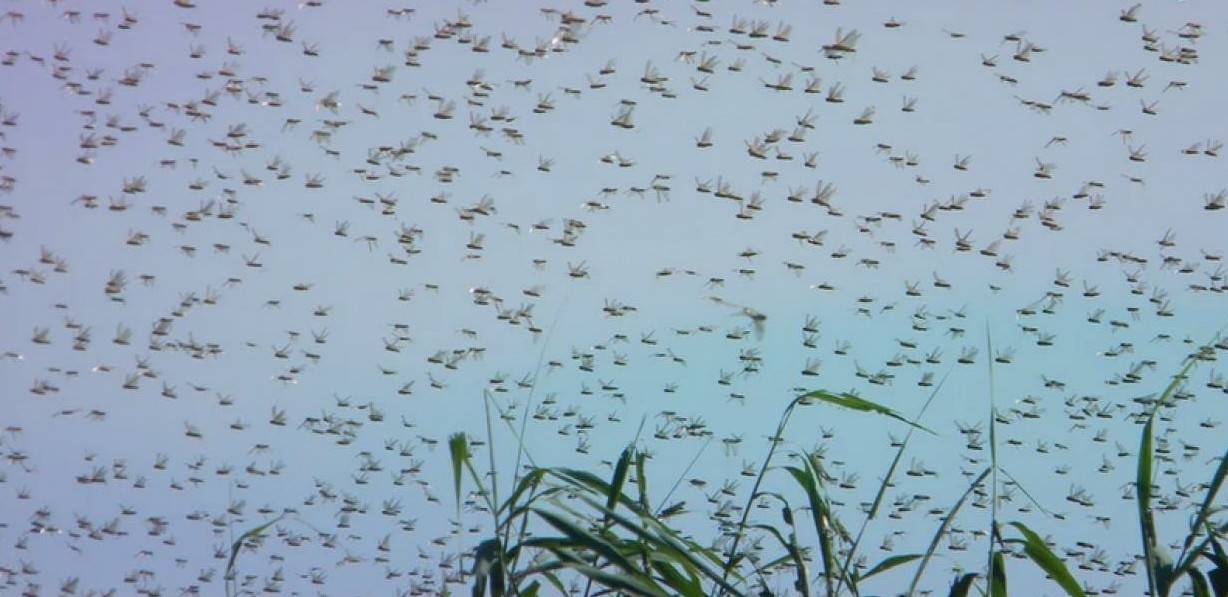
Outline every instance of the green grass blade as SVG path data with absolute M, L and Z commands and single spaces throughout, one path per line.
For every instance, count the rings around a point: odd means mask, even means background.
M 1041 537 L 1024 524 L 1020 522 L 1011 522 L 1011 526 L 1015 527 L 1024 537 L 1022 542 L 1026 555 L 1064 590 L 1071 597 L 1084 597 L 1084 591 L 1064 564 L 1049 548 Z
M 641 514 L 636 521 L 616 511 L 606 509 L 596 500 L 586 497 L 580 497 L 581 501 L 601 514 L 610 518 L 615 525 L 632 534 L 653 548 L 654 552 L 667 556 L 687 569 L 703 575 L 731 594 L 738 595 L 738 591 L 723 578 L 716 568 L 711 568 L 705 564 L 704 560 L 719 568 L 722 564 L 721 560 L 709 550 L 678 536 L 676 531 L 652 517 Z M 740 581 L 740 577 L 735 574 L 735 578 Z
M 684 597 L 703 597 L 703 590 L 698 578 L 693 575 L 685 576 L 678 571 L 676 567 L 669 562 L 653 557 L 651 561 L 651 566 L 665 582 L 669 587 Z
M 502 597 L 505 593 L 505 575 L 500 564 L 502 557 L 500 544 L 497 538 L 484 541 L 475 548 L 474 555 L 472 597 L 484 597 L 489 584 L 492 597 Z
M 760 488 L 780 443 L 778 439 L 782 437 L 786 427 L 796 406 L 804 400 L 805 396 L 799 396 L 791 400 L 781 416 L 774 434 L 770 440 L 770 446 L 766 457 L 756 477 L 746 505 L 743 511 L 729 551 L 729 555 L 723 565 L 723 572 L 722 581 L 726 581 L 739 562 L 738 548 L 743 537 L 752 508 L 753 500 L 757 498 Z
M 1200 556 L 1200 550 L 1190 551 L 1199 530 L 1203 530 L 1208 519 L 1212 515 L 1216 496 L 1223 485 L 1228 474 L 1228 451 L 1220 458 L 1220 462 L 1205 493 L 1204 498 L 1185 541 L 1181 557 L 1178 558 L 1179 566 L 1178 575 L 1192 567 Z
M 639 514 L 646 514 L 648 512 L 641 510 L 639 502 L 619 492 L 614 492 L 612 486 L 604 480 L 590 472 L 580 470 L 564 468 L 545 469 L 547 473 L 561 480 L 578 489 L 583 489 L 589 492 L 605 498 L 612 496 L 618 503 Z
M 1020 490 L 1029 501 L 1039 510 L 1045 514 L 1052 517 L 1056 515 L 1046 508 L 1035 498 L 1027 490 L 1025 486 L 1010 474 L 1008 470 L 1003 467 L 1000 467 L 1000 472 L 1005 475 L 1010 482 L 1014 483 L 1015 487 Z
M 1228 555 L 1215 537 L 1216 530 L 1208 522 L 1205 526 L 1208 536 L 1208 541 L 1211 545 L 1213 552 L 1211 557 L 1218 567 L 1228 569 Z
M 541 585 L 540 581 L 535 580 L 528 586 L 526 588 L 519 591 L 520 597 L 537 597 L 540 590 Z
M 691 460 L 686 468 L 681 472 L 673 485 L 667 493 L 661 500 L 656 510 L 658 513 L 669 503 L 670 499 L 674 493 L 682 483 L 711 443 L 714 438 L 710 436 L 704 443 Z M 647 494 L 645 488 L 641 487 L 640 499 L 645 510 L 648 510 L 648 505 Z M 643 478 L 638 471 L 642 464 L 637 462 L 637 480 L 642 480 Z
M 642 574 L 631 561 L 617 548 L 607 540 L 591 532 L 579 525 L 569 516 L 564 516 L 552 511 L 534 507 L 533 512 L 566 536 L 572 549 L 581 549 L 591 551 L 612 564 L 628 575 Z
M 1228 595 L 1228 566 L 1220 565 L 1208 574 L 1215 595 Z
M 1185 573 L 1189 576 L 1191 583 L 1191 587 L 1195 597 L 1213 597 L 1207 580 L 1200 570 L 1194 569 L 1190 569 Z
M 653 597 L 671 597 L 664 591 L 654 582 L 644 576 L 611 573 L 605 570 L 584 564 L 571 564 L 569 568 L 590 579 L 606 587 L 625 592 L 631 595 Z
M 801 551 L 796 541 L 796 534 L 791 534 L 790 539 L 786 539 L 780 531 L 771 525 L 759 524 L 751 527 L 765 531 L 774 537 L 787 551 L 789 560 L 793 562 L 797 575 L 794 587 L 804 596 L 810 596 L 808 576 L 808 568 Z
M 890 417 L 933 435 L 938 435 L 931 430 L 919 424 L 909 420 L 894 410 L 852 394 L 836 394 L 823 390 L 816 390 L 801 396 L 805 400 L 816 399 L 822 402 L 845 408 L 862 412 L 874 413 Z
M 547 472 L 545 469 L 534 469 L 519 479 L 517 485 L 514 489 L 508 500 L 498 506 L 498 513 L 501 514 L 509 510 L 514 510 L 522 495 L 527 491 L 529 491 L 540 482 Z
M 1155 418 L 1187 375 L 1196 362 L 1196 358 L 1188 357 L 1187 362 L 1178 375 L 1174 377 L 1153 407 L 1148 417 L 1141 435 L 1139 452 L 1137 457 L 1136 486 L 1137 499 L 1136 504 L 1143 547 L 1149 589 L 1152 595 L 1163 596 L 1167 594 L 1167 581 L 1171 581 L 1171 558 L 1167 565 L 1168 570 L 1164 570 L 1165 566 L 1160 560 L 1163 550 L 1159 548 L 1159 541 L 1156 533 L 1153 512 L 1151 507 L 1154 460 L 1153 446 Z
M 988 569 L 990 574 L 989 597 L 1006 597 L 997 592 L 999 583 L 996 575 L 998 560 L 1002 557 L 995 550 L 994 542 L 998 537 L 997 513 L 998 507 L 998 476 L 999 466 L 996 436 L 996 425 L 997 421 L 994 364 L 991 334 L 987 320 L 986 327 L 988 383 L 990 413 L 989 422 L 989 438 L 991 463 L 990 492 L 991 496 L 990 513 L 991 521 L 988 544 Z M 1005 571 L 1002 569 L 1001 585 L 1005 589 Z
M 1151 508 L 1153 456 L 1153 418 L 1149 418 L 1143 428 L 1137 460 L 1136 485 L 1136 504 L 1143 544 L 1148 585 L 1152 595 L 1156 595 L 1156 579 L 1154 550 L 1156 545 L 1155 529 Z
M 635 455 L 635 451 L 632 446 L 628 446 L 622 453 L 615 466 L 611 482 L 608 489 L 606 507 L 608 509 L 613 509 L 617 503 L 619 498 L 622 494 L 622 488 L 626 481 L 631 463 Z
M 865 574 L 860 576 L 859 580 L 862 581 L 889 570 L 916 560 L 920 558 L 921 554 L 909 554 L 905 555 L 898 555 L 888 557 L 869 569 Z
M 461 496 L 462 470 L 471 456 L 469 452 L 468 440 L 464 433 L 458 433 L 451 434 L 448 442 L 451 459 L 454 487 L 455 504 L 458 518 L 460 510 Z
M 835 562 L 835 552 L 833 544 L 832 513 L 823 493 L 821 482 L 810 462 L 812 456 L 806 452 L 803 459 L 805 467 L 789 466 L 785 468 L 799 485 L 806 495 L 815 531 L 819 544 L 823 567 L 823 575 L 828 595 L 834 594 Z
M 645 473 L 647 457 L 641 452 L 637 452 L 635 465 L 636 469 L 636 481 L 639 505 L 645 512 L 650 510 L 647 483 L 647 478 Z
M 996 550 L 991 558 L 990 581 L 990 595 L 996 597 L 1007 597 L 1007 580 L 1004 557 L 1002 550 Z
M 283 514 L 263 524 L 248 530 L 232 543 L 225 576 L 229 577 L 232 573 L 235 562 L 244 542 L 250 538 L 259 537 L 270 527 L 279 522 L 286 516 Z
M 955 581 L 948 594 L 948 597 L 967 597 L 978 574 L 974 573 L 967 573 Z
M 930 543 L 918 566 L 907 592 L 909 596 L 914 594 L 928 564 L 942 538 L 962 507 L 967 498 L 973 491 L 990 474 L 990 469 L 987 468 L 972 482 L 945 517 L 932 538 Z

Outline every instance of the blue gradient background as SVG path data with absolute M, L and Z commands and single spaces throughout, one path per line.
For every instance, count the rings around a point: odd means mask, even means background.
M 292 44 L 262 34 L 255 4 L 219 1 L 184 10 L 164 1 L 125 4 L 140 22 L 122 31 L 119 4 L 9 2 L 25 19 L 0 22 L 0 45 L 22 54 L 0 70 L 0 102 L 19 122 L 0 129 L 15 154 L 0 163 L 16 185 L 0 201 L 13 208 L 0 227 L 14 236 L 0 247 L 0 349 L 21 355 L 0 360 L 0 451 L 29 457 L 0 465 L 0 577 L 11 592 L 80 577 L 80 590 L 155 588 L 220 594 L 224 563 L 213 551 L 264 519 L 255 509 L 296 507 L 301 519 L 338 539 L 331 550 L 302 523 L 278 525 L 307 541 L 295 549 L 276 536 L 238 562 L 253 591 L 283 568 L 282 591 L 383 595 L 440 580 L 437 562 L 472 548 L 490 528 L 488 514 L 466 511 L 455 535 L 446 436 L 460 430 L 485 438 L 482 394 L 500 371 L 508 381 L 494 399 L 520 416 L 531 397 L 514 383 L 544 359 L 532 405 L 557 395 L 556 409 L 594 417 L 590 455 L 576 453 L 578 416 L 529 421 L 524 445 L 537 464 L 600 467 L 635 437 L 650 452 L 653 495 L 662 497 L 698 450 L 704 452 L 687 478 L 740 479 L 739 506 L 749 490 L 742 463 L 761 461 L 777 419 L 797 387 L 851 390 L 913 416 L 929 392 L 915 384 L 925 370 L 950 377 L 923 422 L 939 435 L 916 435 L 907 453 L 939 475 L 900 478 L 890 495 L 928 494 L 911 514 L 872 523 L 863 547 L 874 563 L 882 537 L 897 531 L 895 554 L 921 550 L 940 521 L 925 511 L 950 506 L 988 454 L 966 450 L 954 421 L 988 426 L 986 327 L 996 346 L 1016 348 L 1014 363 L 996 366 L 996 401 L 1004 414 L 1034 395 L 1044 415 L 999 426 L 1001 466 L 1062 521 L 1017 510 L 1029 501 L 1017 490 L 1000 518 L 1025 520 L 1063 550 L 1085 540 L 1106 551 L 1109 572 L 1071 568 L 1090 587 L 1141 595 L 1146 577 L 1111 574 L 1140 551 L 1133 503 L 1119 496 L 1133 477 L 1133 458 L 1117 458 L 1115 442 L 1137 450 L 1134 398 L 1160 391 L 1187 354 L 1224 324 L 1222 292 L 1191 292 L 1217 266 L 1198 251 L 1223 252 L 1223 212 L 1203 210 L 1202 195 L 1225 188 L 1220 160 L 1180 150 L 1223 133 L 1223 5 L 1211 2 L 1145 2 L 1139 18 L 1173 48 L 1187 20 L 1204 24 L 1197 65 L 1166 63 L 1141 48 L 1140 25 L 1118 21 L 1119 3 L 725 3 L 696 4 L 715 16 L 705 20 L 684 4 L 660 4 L 660 15 L 637 15 L 641 4 L 557 8 L 613 21 L 579 28 L 581 42 L 528 63 L 498 46 L 501 32 L 527 47 L 553 38 L 560 24 L 528 3 L 419 3 L 410 19 L 388 18 L 385 5 L 331 1 L 318 7 L 278 4 L 298 29 Z M 832 474 L 859 473 L 856 490 L 831 488 L 853 529 L 893 454 L 887 437 L 906 430 L 891 420 L 815 406 L 800 411 L 786 434 L 789 448 L 824 446 Z M 1185 389 L 1194 393 L 1163 425 L 1177 461 L 1157 478 L 1163 495 L 1209 477 L 1224 434 L 1198 422 L 1223 419 L 1228 396 L 1205 385 L 1215 364 L 1202 364 Z M 222 87 L 226 77 L 197 78 L 226 62 L 251 91 L 280 93 L 280 109 L 222 95 L 205 124 L 169 110 Z M 422 171 L 367 183 L 352 173 L 376 144 L 396 145 L 424 131 L 436 133 L 405 160 Z M 1004 231 L 1016 206 L 1065 197 L 1056 233 L 1031 216 L 1000 252 L 1015 256 L 1010 273 L 977 252 Z M 795 161 L 752 160 L 743 143 L 810 110 L 818 117 L 804 144 L 784 143 Z M 165 341 L 217 343 L 225 352 L 205 359 L 146 347 L 153 322 L 211 288 L 217 305 L 196 304 L 176 319 Z M 450 40 L 433 40 L 416 69 L 402 65 L 412 37 L 430 34 L 465 13 L 477 37 L 493 35 L 488 55 Z M 736 51 L 725 32 L 733 15 L 793 25 L 791 44 L 755 39 L 756 51 Z M 953 569 L 982 570 L 986 543 L 965 533 L 967 551 L 941 550 L 922 585 L 945 591 Z M 910 224 L 927 205 L 982 187 L 993 192 L 928 224 L 934 250 L 918 248 Z M 694 181 L 720 177 L 766 201 L 753 220 L 736 219 L 737 203 L 694 191 Z M 509 106 L 525 145 L 467 131 L 468 114 Z M 726 340 L 725 333 L 746 320 L 705 298 L 714 294 L 769 314 L 763 339 Z M 688 501 L 682 527 L 709 541 L 715 505 L 685 483 L 671 499 Z M 703 420 L 715 439 L 655 440 L 664 409 Z M 474 287 L 488 288 L 510 307 L 531 303 L 538 337 L 472 300 Z M 70 92 L 50 74 L 57 44 L 70 48 L 68 80 L 115 92 L 110 106 Z M 119 138 L 88 166 L 78 163 L 82 109 L 98 113 L 97 132 Z M 350 445 L 298 427 L 325 412 L 364 422 Z M 1059 267 L 1074 280 L 1054 314 L 1020 318 L 1017 310 L 1045 296 Z M 789 187 L 834 182 L 839 218 L 815 205 L 785 201 Z M 1063 399 L 1098 395 L 1116 414 L 1075 429 Z M 722 60 L 706 94 L 691 88 L 694 66 L 674 59 L 683 51 L 708 51 Z M 236 191 L 237 215 L 171 226 L 225 189 Z M 338 530 L 340 500 L 303 503 L 324 482 L 370 508 Z M 1145 257 L 1145 295 L 1131 295 L 1123 273 L 1139 267 L 1096 258 L 1104 248 Z M 232 157 L 209 144 L 242 121 L 262 147 Z M 820 52 L 838 26 L 863 32 L 856 53 L 834 62 Z M 793 63 L 815 66 L 824 86 L 846 85 L 844 104 L 801 93 L 806 77 Z M 1011 563 L 1011 587 L 1026 594 L 1057 594 L 1029 565 Z M 425 231 L 406 267 L 388 262 L 401 223 Z M 1145 88 L 1095 86 L 1106 69 L 1149 72 Z M 1184 536 L 1190 498 L 1157 519 L 1168 542 Z M 108 211 L 107 200 L 135 175 L 149 178 L 126 212 Z M 483 107 L 467 106 L 465 81 L 478 68 L 495 88 Z M 739 371 L 744 347 L 762 352 L 761 372 L 718 385 L 719 371 Z M 75 476 L 126 461 L 130 479 L 83 486 Z M 649 60 L 668 78 L 674 100 L 652 94 L 638 81 Z M 1019 63 L 1001 36 L 1017 31 L 1047 50 Z M 671 174 L 669 200 L 628 196 L 627 187 L 647 187 L 655 174 Z M 425 361 L 435 351 L 486 348 L 451 371 Z M 309 135 L 327 118 L 350 121 L 333 135 L 334 160 Z M 940 347 L 943 365 L 887 367 L 897 352 L 919 356 Z M 1105 182 L 1103 210 L 1069 197 L 1087 180 Z M 514 465 L 514 438 L 496 423 L 496 458 L 505 472 Z M 633 131 L 607 125 L 623 98 L 638 101 Z M 74 517 L 102 526 L 115 517 L 127 535 L 90 539 Z M 919 168 L 894 168 L 874 144 L 921 155 Z M 988 510 L 967 507 L 953 526 L 964 531 L 988 528 Z M 564 217 L 588 225 L 574 249 L 557 245 Z M 817 350 L 802 347 L 800 327 L 809 313 L 823 322 Z M 65 316 L 94 330 L 88 351 L 74 351 Z M 123 304 L 109 300 L 102 290 L 113 269 L 128 274 Z M 158 374 L 130 392 L 120 386 L 144 357 Z M 465 223 L 456 212 L 492 196 L 498 212 Z M 399 65 L 392 80 L 374 93 L 358 87 L 383 65 Z M 1146 358 L 1156 361 L 1137 384 L 1105 385 Z M 434 120 L 430 92 L 458 102 L 454 120 Z M 353 480 L 365 450 L 384 465 L 362 486 Z M 892 573 L 866 588 L 884 595 L 901 591 L 909 578 Z M 141 61 L 155 65 L 136 89 L 115 82 Z M 896 374 L 893 385 L 873 385 L 855 375 L 855 366 Z M 1052 99 L 1081 87 L 1108 110 Z M 393 323 L 407 323 L 413 342 L 386 352 Z M 395 193 L 394 217 L 354 201 Z M 1086 487 L 1098 504 L 1088 509 L 1062 499 L 1074 485 Z M 790 233 L 828 229 L 825 247 L 801 246 Z M 773 93 L 759 82 L 795 72 L 793 92 Z M 32 534 L 31 516 L 44 506 L 57 533 Z M 1175 316 L 1156 317 L 1152 288 L 1167 290 Z M 1122 128 L 1150 153 L 1143 164 L 1129 161 Z M 66 275 L 38 262 L 41 246 L 68 260 Z M 598 91 L 586 81 L 611 58 L 618 69 Z M 1199 263 L 1191 275 L 1160 267 L 1164 255 Z M 481 259 L 464 259 L 470 233 L 486 234 Z M 275 155 L 294 167 L 284 182 L 263 167 Z M 597 371 L 579 372 L 572 350 L 593 351 Z M 954 252 L 954 229 L 972 232 L 973 252 Z M 1022 324 L 1057 334 L 1054 346 L 1040 347 Z M 391 473 L 421 459 L 421 472 L 394 486 Z M 1034 178 L 1035 158 L 1058 164 L 1051 181 Z M 339 90 L 341 114 L 317 109 L 317 100 Z M 274 357 L 291 329 L 300 334 L 289 360 Z M 637 307 L 621 318 L 602 313 L 607 299 Z M 130 348 L 109 341 L 121 323 L 134 330 Z M 613 150 L 637 162 L 628 169 L 600 163 Z M 717 145 L 697 151 L 693 138 L 710 125 Z M 164 537 L 146 535 L 150 515 L 170 522 Z M 954 365 L 963 346 L 980 349 L 975 365 Z M 851 124 L 866 105 L 878 107 L 872 126 Z M 461 170 L 452 185 L 431 178 L 444 165 Z M 1054 103 L 1047 115 L 1022 107 L 1018 98 Z M 929 311 L 929 332 L 909 328 L 922 305 Z M 326 569 L 328 585 L 314 588 L 301 574 Z M 29 342 L 35 326 L 51 328 L 51 345 Z M 128 134 L 104 126 L 108 114 L 138 128 Z M 823 360 L 819 377 L 801 376 L 807 357 Z M 172 126 L 187 131 L 184 148 L 165 143 Z M 401 500 L 400 517 L 379 515 L 385 499 Z M 412 459 L 384 449 L 386 439 L 413 448 Z M 588 279 L 569 278 L 567 263 L 587 263 Z M 324 189 L 304 189 L 307 172 L 326 176 Z M 1104 349 L 1132 342 L 1135 352 L 1110 359 Z M 539 94 L 549 93 L 555 110 L 534 115 Z M 136 584 L 121 583 L 133 568 L 156 573 Z M 281 461 L 279 477 L 243 473 Z M 950 167 L 955 154 L 974 156 L 966 173 Z M 29 390 L 43 379 L 61 390 L 41 397 Z M 84 193 L 100 197 L 97 210 L 71 202 Z M 100 29 L 116 33 L 107 48 L 90 42 Z M 888 85 L 870 81 L 871 66 L 892 73 Z M 371 403 L 386 415 L 374 423 L 357 406 Z M 137 229 L 151 235 L 144 247 L 124 244 Z M 903 95 L 919 97 L 916 113 L 899 111 Z M 904 296 L 904 281 L 921 281 L 922 297 Z M 903 221 L 859 219 L 883 211 L 901 213 Z M 686 359 L 685 367 L 652 355 L 667 349 Z M 267 424 L 272 409 L 286 409 L 285 427 Z M 1138 100 L 1159 101 L 1157 116 L 1141 114 Z M 304 57 L 299 41 L 320 44 L 319 57 Z M 165 128 L 152 128 L 137 115 L 140 104 Z M 551 173 L 535 171 L 539 155 L 556 160 Z M 807 151 L 821 152 L 816 170 L 801 166 Z M 861 296 L 874 297 L 869 318 L 857 313 Z M 333 236 L 333 223 L 350 221 L 349 238 Z M 952 282 L 950 291 L 932 287 L 931 271 Z M 228 36 L 244 47 L 242 56 L 225 55 Z M 257 253 L 264 267 L 246 268 L 240 255 Z M 43 272 L 46 283 L 34 284 L 15 270 Z M 265 179 L 260 187 L 242 184 L 241 170 Z M 395 518 L 417 519 L 413 532 L 398 531 Z M 1100 297 L 1082 297 L 1082 281 L 1099 286 Z M 1197 457 L 1181 459 L 1182 443 L 1200 446 Z M 1039 455 L 1037 441 L 1070 446 Z M 328 343 L 313 345 L 310 332 L 326 328 Z M 170 457 L 165 472 L 151 468 L 159 452 Z M 275 377 L 301 364 L 295 384 Z M 1043 387 L 1042 376 L 1065 382 L 1064 391 Z M 831 352 L 841 339 L 852 344 L 846 358 Z M 203 438 L 184 437 L 184 422 L 196 424 Z M 999 56 L 997 68 L 982 67 L 980 54 Z M 238 499 L 247 505 L 240 517 L 225 512 Z M 725 277 L 725 288 L 704 288 L 709 277 Z M 724 68 L 739 57 L 747 61 L 741 74 Z M 1097 307 L 1106 311 L 1101 325 L 1086 322 Z M 197 177 L 210 181 L 203 192 L 186 188 Z M 375 550 L 385 533 L 392 535 L 388 554 Z M 428 200 L 441 190 L 451 194 L 446 206 Z M 354 408 L 339 408 L 333 396 L 351 396 Z M 612 379 L 625 399 L 599 389 Z M 89 68 L 106 69 L 97 82 L 84 79 Z M 743 438 L 734 455 L 720 439 Z M 1156 245 L 1171 228 L 1176 247 Z M 718 34 L 691 30 L 709 20 Z M 1117 470 L 1098 474 L 1103 455 Z M 917 81 L 897 76 L 917 64 Z M 521 294 L 540 283 L 540 300 Z M 589 213 L 589 199 L 612 207 Z M 529 228 L 551 218 L 548 233 Z M 797 276 L 782 261 L 806 265 Z M 655 330 L 656 347 L 638 340 Z M 413 380 L 412 397 L 395 393 Z M 160 396 L 164 381 L 179 398 Z

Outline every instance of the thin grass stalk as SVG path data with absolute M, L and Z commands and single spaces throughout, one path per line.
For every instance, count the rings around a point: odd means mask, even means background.
M 1213 506 L 1215 498 L 1228 476 L 1228 450 L 1220 459 L 1220 463 L 1212 477 L 1212 481 L 1206 492 L 1203 502 L 1191 525 L 1191 529 L 1185 540 L 1182 551 L 1177 560 L 1177 568 L 1174 572 L 1174 577 L 1178 578 L 1192 569 L 1194 565 L 1214 539 L 1214 529 L 1207 530 L 1211 526 L 1208 519 L 1218 509 Z M 1200 531 L 1207 531 L 1207 536 L 1196 549 L 1191 549 Z
M 691 460 L 675 482 L 669 491 L 663 498 L 654 512 L 655 514 L 659 514 L 666 506 L 669 502 L 669 499 L 681 484 L 692 468 L 693 468 L 712 441 L 713 437 L 709 436 L 706 442 L 702 445 L 700 449 Z
M 961 496 L 952 509 L 944 518 L 931 540 L 926 552 L 922 557 L 921 561 L 906 593 L 910 597 L 915 594 L 917 586 L 927 566 L 939 543 L 958 513 L 963 504 L 975 488 L 991 473 L 988 467 L 973 481 Z
M 997 523 L 998 499 L 998 467 L 996 432 L 996 402 L 994 370 L 994 359 L 991 334 L 987 320 L 986 325 L 987 356 L 989 387 L 990 417 L 989 425 L 991 464 L 991 528 L 988 540 L 987 570 L 991 576 L 991 580 L 988 584 L 988 597 L 995 597 L 998 586 L 992 579 L 995 566 L 995 539 L 999 539 Z
M 488 390 L 483 391 L 485 411 L 485 418 L 487 437 L 487 449 L 489 461 L 489 473 L 491 480 L 492 496 L 495 507 L 491 507 L 491 515 L 493 519 L 496 541 L 498 540 L 499 516 L 498 517 L 499 489 L 496 462 L 496 448 L 490 409 L 494 397 Z M 505 544 L 497 542 L 496 549 L 500 569 L 500 573 L 507 579 L 509 573 L 506 556 Z M 519 594 L 518 587 L 513 585 L 512 594 Z
M 753 506 L 753 501 L 756 497 L 779 443 L 782 439 L 784 430 L 795 408 L 804 396 L 800 396 L 793 399 L 786 408 L 778 424 L 775 434 L 770 438 L 771 446 L 752 488 L 751 495 L 741 517 L 722 575 L 722 582 L 727 582 L 729 574 L 737 561 L 737 549 L 745 532 L 747 521 Z M 715 595 L 724 595 L 724 589 L 717 586 Z
M 863 520 L 862 524 L 841 568 L 835 589 L 835 594 L 839 593 L 848 577 L 848 570 L 854 558 L 859 545 L 870 522 L 875 519 L 885 497 L 886 491 L 891 484 L 892 478 L 916 428 L 910 426 L 889 468 L 883 481 L 880 485 L 867 517 Z M 919 411 L 914 420 L 919 421 L 931 404 L 945 383 L 952 369 L 948 371 L 936 386 Z M 859 590 L 855 583 L 849 581 L 849 586 L 855 595 L 859 595 Z
M 527 423 L 538 384 L 538 380 L 546 351 L 549 345 L 562 312 L 562 307 L 566 305 L 567 297 L 565 296 L 548 329 L 534 369 L 533 382 L 530 388 L 524 412 L 521 419 L 521 426 L 519 432 L 512 428 L 510 421 L 504 419 L 517 441 L 517 453 L 514 466 L 512 488 L 519 484 L 522 458 L 527 456 L 531 463 L 535 464 L 525 448 L 524 434 L 527 427 Z M 527 515 L 518 533 L 517 542 L 523 541 L 527 528 Z M 511 536 L 511 524 L 505 526 L 503 545 L 507 546 Z M 514 569 L 519 559 L 519 553 L 512 560 L 511 565 Z M 505 573 L 512 575 L 513 569 L 505 569 Z M 509 514 L 514 508 L 514 504 L 509 504 Z

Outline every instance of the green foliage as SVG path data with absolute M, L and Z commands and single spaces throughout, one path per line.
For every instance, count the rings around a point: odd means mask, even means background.
M 784 410 L 739 521 L 729 523 L 730 541 L 722 548 L 701 546 L 670 524 L 673 518 L 686 512 L 684 501 L 668 504 L 672 489 L 655 509 L 650 507 L 647 456 L 632 444 L 621 452 L 608 479 L 581 469 L 533 466 L 515 477 L 506 501 L 492 500 L 474 466 L 469 441 L 462 433 L 448 439 L 458 511 L 466 472 L 488 504 L 495 523 L 494 532 L 473 550 L 473 597 L 534 596 L 545 582 L 561 593 L 567 591 L 559 576 L 567 571 L 588 580 L 586 594 L 677 595 L 688 597 L 748 597 L 774 594 L 768 579 L 772 574 L 790 572 L 794 592 L 809 597 L 813 587 L 822 586 L 824 595 L 860 594 L 860 583 L 890 571 L 914 565 L 907 594 L 914 594 L 938 548 L 970 496 L 997 472 L 996 450 L 989 467 L 980 472 L 942 518 L 924 553 L 892 555 L 866 569 L 852 565 L 863 533 L 876 516 L 913 430 L 933 432 L 887 407 L 858 396 L 818 390 L 796 397 Z M 819 455 L 806 450 L 789 451 L 789 464 L 773 463 L 796 407 L 820 403 L 888 417 L 909 425 L 909 434 L 901 444 L 854 539 L 831 504 L 826 485 L 829 479 Z M 1224 455 L 1193 518 L 1180 555 L 1174 560 L 1157 540 L 1152 512 L 1153 421 L 1194 365 L 1193 356 L 1161 396 L 1143 427 L 1136 474 L 1139 523 L 1146 553 L 1148 584 L 1162 597 L 1183 580 L 1196 596 L 1225 594 L 1228 589 L 1228 557 L 1220 541 L 1228 525 L 1215 526 L 1211 519 L 1227 509 L 1214 501 L 1228 476 L 1228 452 Z M 990 521 L 990 554 L 985 574 L 967 573 L 956 579 L 949 592 L 951 596 L 969 595 L 980 577 L 984 579 L 983 595 L 1007 596 L 1007 557 L 1017 548 L 1068 596 L 1085 595 L 1077 580 L 1038 534 L 1020 521 L 1003 524 L 1019 534 L 1005 538 L 999 531 L 996 515 Z M 774 542 L 778 554 L 767 559 L 738 548 L 749 531 Z M 765 500 L 777 502 L 778 524 L 748 518 Z M 244 541 L 257 538 L 278 519 L 244 533 L 234 544 L 228 574 Z M 1204 559 L 1214 565 L 1208 572 L 1196 567 Z M 920 411 L 918 419 L 938 393 L 936 388 Z M 804 498 L 797 508 L 790 503 L 790 495 Z M 493 456 L 488 478 L 495 479 Z M 992 418 L 992 366 L 990 373 Z

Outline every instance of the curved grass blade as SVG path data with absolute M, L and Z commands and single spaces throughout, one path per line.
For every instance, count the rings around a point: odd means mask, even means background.
M 657 572 L 670 588 L 674 589 L 678 595 L 685 597 L 703 597 L 703 590 L 698 578 L 693 575 L 685 576 L 680 573 L 674 565 L 667 561 L 653 557 L 650 560 L 652 568 Z
M 907 554 L 887 557 L 874 566 L 863 575 L 859 576 L 858 580 L 863 581 L 876 575 L 882 573 L 899 566 L 903 565 L 921 558 L 921 554 Z
M 808 567 L 796 540 L 796 534 L 792 533 L 787 541 L 779 530 L 770 525 L 758 524 L 751 527 L 765 531 L 772 535 L 786 550 L 796 569 L 797 578 L 794 584 L 800 594 L 806 597 L 810 596 Z
M 226 576 L 229 577 L 232 573 L 235 562 L 244 542 L 248 539 L 261 536 L 270 527 L 284 519 L 286 515 L 284 514 L 263 524 L 248 530 L 232 543 L 230 554 L 226 568 Z
M 852 394 L 834 394 L 824 390 L 815 390 L 803 395 L 802 399 L 816 399 L 822 402 L 862 412 L 874 413 L 890 417 L 933 435 L 938 435 L 931 430 L 919 424 L 909 420 L 894 410 Z
M 1064 590 L 1070 597 L 1084 597 L 1084 591 L 1064 564 L 1049 548 L 1041 537 L 1024 524 L 1020 522 L 1011 522 L 1010 525 L 1016 528 L 1023 536 L 1022 544 L 1026 555 Z
M 1191 581 L 1191 587 L 1193 591 L 1194 597 L 1212 597 L 1207 580 L 1200 570 L 1195 569 L 1191 569 L 1186 572 Z
M 641 573 L 629 559 L 611 543 L 603 538 L 598 536 L 577 524 L 569 517 L 547 510 L 533 507 L 532 511 L 557 530 L 563 533 L 570 543 L 569 547 L 576 549 L 582 549 L 594 552 L 624 572 L 629 575 Z
M 722 566 L 721 560 L 709 550 L 690 541 L 677 536 L 677 532 L 650 516 L 640 515 L 638 522 L 624 516 L 617 511 L 605 509 L 598 501 L 582 496 L 581 501 L 609 518 L 621 528 L 633 534 L 653 548 L 655 553 L 659 553 L 669 557 L 691 571 L 699 573 L 712 580 L 726 592 L 736 595 L 741 594 L 714 569 L 708 567 L 701 559 L 706 560 L 716 566 Z M 744 579 L 734 573 L 735 579 L 740 582 Z

